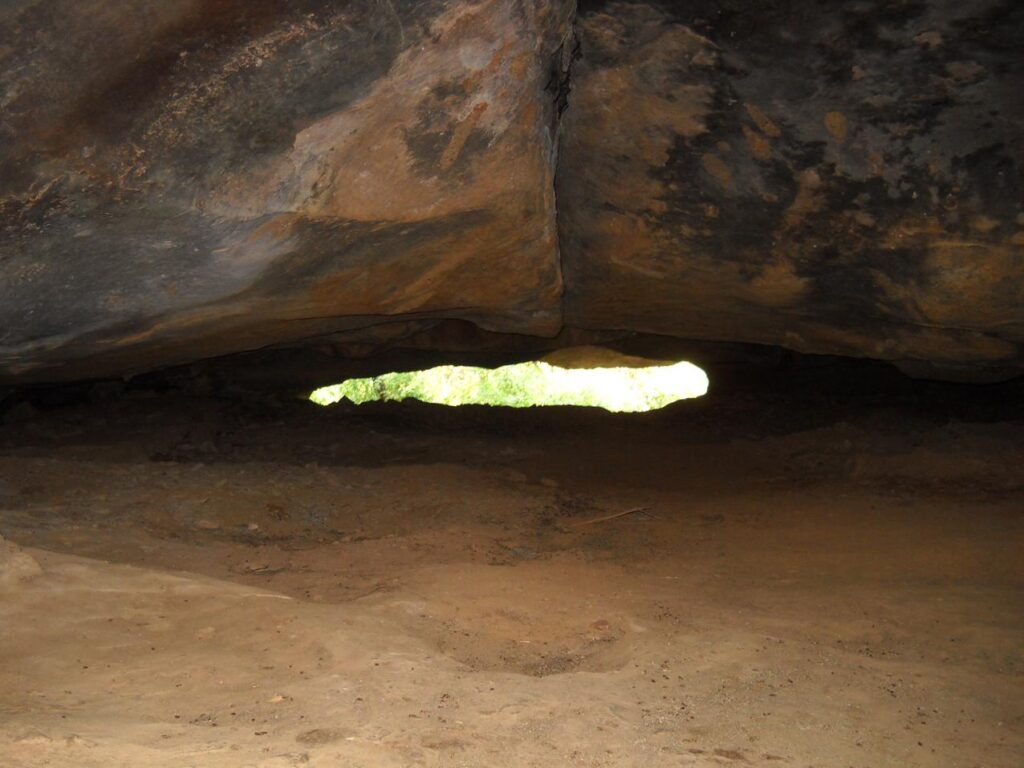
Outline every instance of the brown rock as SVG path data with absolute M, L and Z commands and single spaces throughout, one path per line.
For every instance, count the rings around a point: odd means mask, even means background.
M 46 5 L 16 0 L 0 14 L 0 383 L 115 376 L 273 346 L 321 347 L 348 355 L 417 337 L 425 353 L 450 350 L 443 328 L 459 322 L 477 329 L 477 348 L 516 350 L 529 338 L 637 332 L 928 364 L 930 370 L 1024 371 L 1024 245 L 1020 239 L 1024 119 L 1015 101 L 1024 81 L 1015 53 L 1024 27 L 1024 6 L 984 0 L 965 8 L 917 2 L 886 11 L 754 2 L 711 14 L 704 3 L 426 0 L 422 2 L 228 0 L 217 2 L 54 0 Z
M 16 545 L 0 537 L 0 588 L 11 588 L 42 574 L 42 568 L 36 560 Z

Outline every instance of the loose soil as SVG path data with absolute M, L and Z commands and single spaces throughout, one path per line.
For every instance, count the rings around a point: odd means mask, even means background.
M 259 405 L 139 394 L 32 414 L 21 408 L 0 435 L 0 561 L 0 702 L 0 764 L 6 768 L 148 766 L 186 767 L 633 766 L 1020 767 L 1024 755 L 1024 424 L 868 401 L 803 403 L 745 396 L 687 403 L 644 417 L 555 410 L 542 413 L 407 406 L 321 409 L 305 404 Z

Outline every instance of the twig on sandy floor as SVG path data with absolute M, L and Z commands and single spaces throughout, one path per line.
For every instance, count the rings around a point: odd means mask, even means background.
M 615 519 L 639 512 L 645 511 L 650 508 L 645 506 L 639 506 L 611 514 L 589 519 L 575 523 L 572 525 L 581 526 L 590 525 Z

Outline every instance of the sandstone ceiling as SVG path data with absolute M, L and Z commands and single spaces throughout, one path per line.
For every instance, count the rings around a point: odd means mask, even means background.
M 779 345 L 799 351 L 879 358 L 941 371 L 1021 371 L 1024 362 L 1024 6 L 1016 0 L 719 0 L 604 2 L 500 0 L 3 0 L 0 11 L 0 383 L 120 375 L 263 347 L 389 341 L 456 319 L 510 339 L 580 332 L 636 331 L 684 338 Z

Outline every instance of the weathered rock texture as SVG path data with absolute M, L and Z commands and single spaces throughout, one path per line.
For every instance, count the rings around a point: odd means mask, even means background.
M 795 0 L 640 2 L 414 0 L 11 0 L 0 8 L 0 382 L 117 375 L 273 345 L 380 343 L 456 318 L 498 333 L 555 336 L 565 327 L 777 344 L 798 350 L 902 360 L 943 370 L 1020 369 L 1024 339 L 1024 61 L 1017 48 L 1024 32 L 1024 6 L 1012 1 L 806 3 Z
M 569 324 L 595 328 L 621 327 L 684 336 L 780 344 L 801 351 L 830 352 L 890 359 L 914 358 L 946 365 L 1019 363 L 1024 335 L 1024 97 L 1024 59 L 1019 52 L 1024 6 L 1013 1 L 812 3 L 799 0 L 699 0 L 685 3 L 593 3 L 579 20 L 582 59 L 576 64 L 571 109 L 566 113 L 558 189 Z
M 3 226 L 0 304 L 2 364 L 7 376 L 54 369 L 116 371 L 177 362 L 304 338 L 400 316 L 461 317 L 499 330 L 543 334 L 559 330 L 561 284 L 557 254 L 553 182 L 554 126 L 550 65 L 571 28 L 568 2 L 277 1 L 54 0 L 16 3 L 4 12 L 0 50 L 3 60 L 1 145 Z

